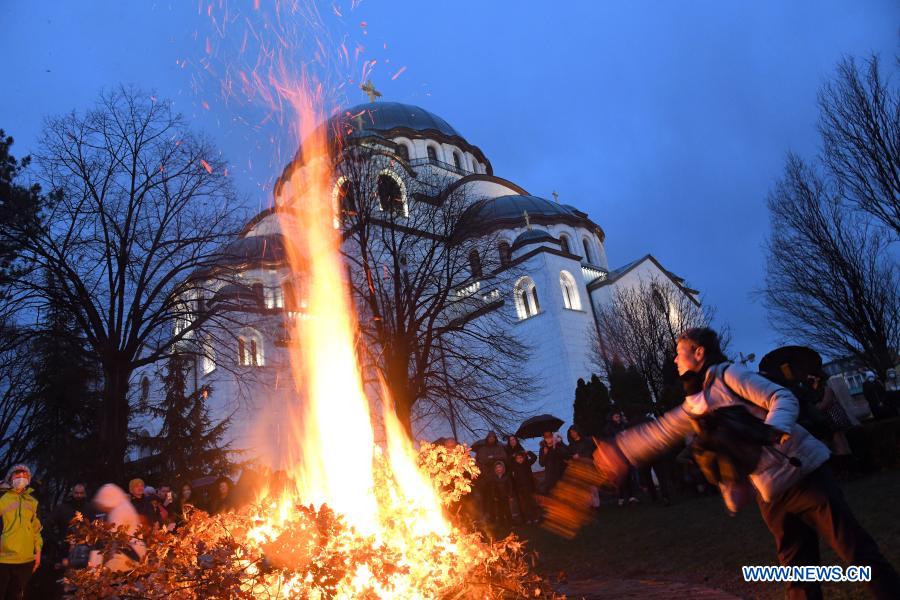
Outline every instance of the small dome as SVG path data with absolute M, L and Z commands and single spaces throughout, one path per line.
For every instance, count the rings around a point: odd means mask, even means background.
M 531 216 L 562 216 L 587 218 L 586 214 L 570 206 L 534 196 L 514 194 L 484 199 L 474 203 L 466 212 L 476 214 L 480 220 L 488 220 L 523 219 L 525 211 Z
M 270 235 L 248 236 L 239 238 L 229 243 L 208 263 L 204 266 L 195 270 L 190 276 L 194 279 L 207 277 L 222 269 L 238 269 L 256 266 L 276 266 L 286 261 L 285 241 L 282 234 L 271 234 Z
M 538 244 L 548 242 L 559 245 L 559 240 L 555 238 L 545 230 L 537 228 L 533 228 L 522 233 L 516 237 L 512 245 L 512 249 L 513 251 L 524 246 Z
M 218 263 L 223 264 L 266 263 L 276 263 L 285 259 L 285 248 L 284 239 L 281 234 L 250 236 L 240 238 L 228 244 L 222 251 Z
M 512 194 L 491 198 L 486 198 L 473 203 L 462 216 L 461 230 L 473 234 L 501 227 L 520 227 L 525 224 L 525 215 L 526 211 L 533 223 L 546 224 L 564 223 L 594 230 L 603 241 L 604 236 L 600 227 L 591 221 L 585 213 L 571 206 L 531 195 Z
M 247 286 L 235 283 L 231 283 L 224 286 L 215 293 L 210 301 L 210 305 L 220 303 L 226 303 L 231 306 L 243 306 L 250 305 L 257 306 L 261 304 L 262 300 L 256 292 Z

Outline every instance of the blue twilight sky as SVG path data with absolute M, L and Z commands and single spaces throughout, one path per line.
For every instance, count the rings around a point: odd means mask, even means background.
M 558 190 L 561 200 L 585 210 L 607 233 L 607 251 L 612 269 L 649 252 L 699 290 L 734 331 L 734 351 L 763 353 L 778 341 L 753 290 L 764 284 L 763 244 L 768 227 L 765 198 L 790 149 L 809 156 L 818 150 L 816 92 L 842 55 L 881 54 L 890 66 L 897 52 L 900 5 L 894 1 L 616 2 L 387 1 L 323 0 L 318 5 L 332 37 L 364 45 L 363 59 L 378 59 L 371 77 L 386 99 L 417 104 L 442 116 L 489 157 L 497 174 L 544 198 Z M 0 51 L 6 65 L 0 104 L 0 127 L 16 138 L 15 154 L 33 152 L 43 116 L 88 107 L 102 88 L 131 82 L 169 99 L 214 140 L 232 164 L 236 184 L 253 208 L 270 204 L 270 184 L 282 165 L 273 149 L 290 138 L 274 139 L 236 121 L 240 108 L 222 101 L 209 77 L 198 84 L 198 60 L 203 57 L 206 37 L 216 38 L 207 5 L 221 15 L 221 0 L 136 2 L 38 2 L 3 0 L 0 6 Z M 227 3 L 231 15 L 253 12 L 253 1 Z M 349 86 L 348 101 L 361 103 L 365 96 Z M 260 11 L 270 10 L 270 2 L 260 0 Z

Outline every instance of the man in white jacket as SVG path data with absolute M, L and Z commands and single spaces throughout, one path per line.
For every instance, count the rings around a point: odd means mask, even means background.
M 609 443 L 599 443 L 594 455 L 595 466 L 613 483 L 627 474 L 629 465 L 645 464 L 685 439 L 685 435 L 701 430 L 706 416 L 723 407 L 742 406 L 769 426 L 770 443 L 762 446 L 759 461 L 745 481 L 728 481 L 720 485 L 726 503 L 733 511 L 741 507 L 744 490 L 754 490 L 763 518 L 775 539 L 779 559 L 782 565 L 793 566 L 815 565 L 819 563 L 819 537 L 823 538 L 847 564 L 872 566 L 872 579 L 868 587 L 876 598 L 900 598 L 900 578 L 880 552 L 876 544 L 857 522 L 827 466 L 829 450 L 796 422 L 800 406 L 793 394 L 758 374 L 728 362 L 721 350 L 717 334 L 709 328 L 695 328 L 684 331 L 678 338 L 675 362 L 686 385 L 686 402 L 657 419 L 622 432 Z M 798 582 L 787 585 L 790 598 L 821 598 L 821 588 L 817 582 Z

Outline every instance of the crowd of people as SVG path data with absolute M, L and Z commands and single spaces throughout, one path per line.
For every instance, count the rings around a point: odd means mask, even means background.
M 875 595 L 897 591 L 900 581 L 871 538 L 856 522 L 830 475 L 835 471 L 841 478 L 861 466 L 866 442 L 852 439 L 860 427 L 859 408 L 842 376 L 827 377 L 819 368 L 783 367 L 767 372 L 764 363 L 756 374 L 724 360 L 715 333 L 705 329 L 688 331 L 679 338 L 677 363 L 687 396 L 684 404 L 661 416 L 624 414 L 621 410 L 611 410 L 599 437 L 585 435 L 574 425 L 561 434 L 551 429 L 543 433 L 536 453 L 526 449 L 515 435 L 506 436 L 503 443 L 494 431 L 472 447 L 479 474 L 472 483 L 472 492 L 454 508 L 455 513 L 499 533 L 516 525 L 540 523 L 544 515 L 540 498 L 552 493 L 573 461 L 591 461 L 613 486 L 614 499 L 620 507 L 640 503 L 641 489 L 653 500 L 669 505 L 672 480 L 680 480 L 699 493 L 720 493 L 728 509 L 736 512 L 755 492 L 765 521 L 776 539 L 782 564 L 794 564 L 800 559 L 816 563 L 817 533 L 851 563 L 873 565 Z M 75 484 L 63 502 L 47 513 L 32 486 L 32 472 L 26 464 L 13 465 L 0 485 L 0 600 L 23 598 L 33 574 L 40 569 L 55 583 L 66 569 L 102 564 L 113 570 L 126 570 L 147 553 L 139 530 L 142 526 L 176 533 L 195 508 L 215 515 L 240 508 L 244 503 L 229 478 L 207 478 L 199 494 L 188 480 L 175 487 L 162 480 L 156 488 L 135 477 L 124 489 L 110 482 L 92 493 L 84 483 Z M 736 404 L 752 412 L 774 437 L 761 443 L 752 468 L 741 474 L 740 456 L 732 455 L 734 444 L 723 444 L 709 431 L 726 429 Z M 102 558 L 83 547 L 71 547 L 67 539 L 77 513 L 88 519 L 101 518 L 133 535 L 129 544 Z M 874 378 L 868 378 L 863 390 L 875 421 L 897 416 L 896 397 Z M 769 473 L 761 466 L 768 447 L 773 448 L 776 470 Z M 600 508 L 600 491 L 593 486 L 589 506 Z M 268 483 L 276 488 L 287 475 L 275 473 Z M 799 476 L 780 482 L 791 469 L 782 464 L 786 460 Z M 702 456 L 714 456 L 712 475 Z M 32 597 L 49 597 L 57 588 L 52 588 Z M 448 449 L 458 445 L 454 439 L 443 440 Z M 680 467 L 681 478 L 671 471 Z
M 167 482 L 153 488 L 138 477 L 129 481 L 126 490 L 113 483 L 102 485 L 91 498 L 87 484 L 79 483 L 72 486 L 64 500 L 49 512 L 39 502 L 32 481 L 32 471 L 26 464 L 12 466 L 0 486 L 0 515 L 3 529 L 0 538 L 0 600 L 19 600 L 25 596 L 26 589 L 30 589 L 29 597 L 51 598 L 60 596 L 62 590 L 58 583 L 65 569 L 100 565 L 115 570 L 124 570 L 144 556 L 146 549 L 140 536 L 134 535 L 127 547 L 118 548 L 111 556 L 103 557 L 86 547 L 72 546 L 67 539 L 77 513 L 90 520 L 100 518 L 117 527 L 124 527 L 129 535 L 136 534 L 142 526 L 176 532 L 193 509 L 198 509 L 217 514 L 240 508 L 240 499 L 234 494 L 232 480 L 222 476 L 201 494 L 196 494 L 191 482 L 186 481 L 174 489 Z M 40 567 L 44 577 L 32 578 Z
M 502 444 L 495 432 L 489 432 L 484 440 L 474 445 L 474 458 L 481 474 L 473 481 L 469 518 L 501 528 L 507 528 L 516 524 L 535 524 L 542 520 L 542 511 L 538 498 L 550 494 L 563 477 L 570 462 L 574 460 L 590 461 L 595 445 L 593 438 L 583 435 L 577 426 L 570 426 L 566 432 L 567 443 L 556 431 L 545 431 L 540 441 L 537 454 L 524 448 L 516 435 L 508 435 Z M 599 488 L 591 487 L 591 508 L 600 508 Z M 610 421 L 609 435 L 614 435 L 618 422 L 624 427 L 621 413 L 616 413 L 617 417 Z M 631 487 L 622 487 L 622 492 L 633 502 L 637 502 Z M 446 440 L 449 445 L 456 445 L 455 440 Z M 535 472 L 533 467 L 536 463 L 541 469 Z

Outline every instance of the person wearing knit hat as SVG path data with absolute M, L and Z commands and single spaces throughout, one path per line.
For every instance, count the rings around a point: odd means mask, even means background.
M 26 586 L 32 574 L 40 564 L 41 550 L 43 542 L 41 534 L 42 527 L 38 515 L 38 502 L 31 494 L 32 490 L 29 486 L 32 476 L 30 468 L 23 464 L 17 464 L 10 469 L 0 490 L 0 519 L 2 519 L 2 536 L 0 536 L 0 598 L 23 599 Z
M 130 480 L 129 485 L 130 500 L 141 519 L 142 523 L 150 527 L 154 527 L 159 524 L 161 520 L 158 512 L 154 507 L 150 498 L 147 493 L 147 489 L 142 479 L 137 478 Z

